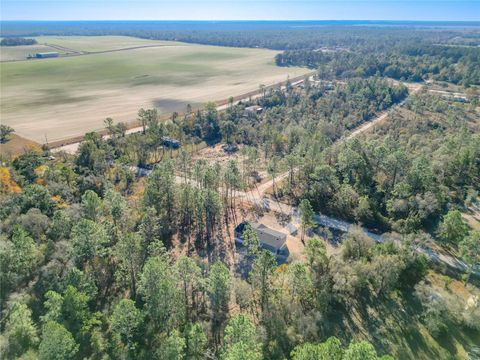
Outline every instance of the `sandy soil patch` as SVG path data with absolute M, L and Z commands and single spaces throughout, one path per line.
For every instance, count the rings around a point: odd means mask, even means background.
M 239 150 L 232 153 L 228 153 L 223 150 L 222 147 L 225 144 L 217 144 L 214 146 L 208 146 L 201 150 L 193 154 L 192 159 L 195 162 L 199 160 L 205 160 L 211 165 L 218 163 L 222 165 L 226 165 L 230 160 L 236 160 L 240 167 L 244 157 L 241 153 L 241 149 L 244 145 L 239 145 Z

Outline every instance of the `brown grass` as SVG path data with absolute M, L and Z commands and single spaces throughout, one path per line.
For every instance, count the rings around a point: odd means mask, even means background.
M 12 134 L 7 142 L 3 144 L 0 144 L 0 154 L 8 158 L 14 158 L 28 151 L 33 149 L 40 150 L 40 145 L 33 141 L 22 137 L 15 134 Z

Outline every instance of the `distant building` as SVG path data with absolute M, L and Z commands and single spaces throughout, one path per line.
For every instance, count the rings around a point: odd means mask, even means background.
M 243 245 L 243 233 L 247 224 L 250 224 L 254 230 L 256 230 L 260 243 L 262 248 L 269 251 L 273 254 L 278 258 L 284 258 L 288 257 L 288 249 L 286 245 L 286 241 L 287 235 L 278 231 L 269 228 L 265 225 L 253 222 L 243 222 L 235 228 L 235 241 L 238 243 Z
M 35 57 L 38 58 L 52 58 L 59 57 L 59 53 L 57 52 L 47 52 L 43 53 L 36 53 Z

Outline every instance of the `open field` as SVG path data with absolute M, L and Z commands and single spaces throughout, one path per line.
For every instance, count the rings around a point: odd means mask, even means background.
M 135 120 L 138 109 L 156 107 L 162 113 L 185 110 L 187 104 L 197 106 L 208 101 L 219 100 L 257 90 L 260 84 L 270 85 L 309 72 L 302 68 L 282 68 L 274 65 L 274 50 L 231 48 L 173 43 L 173 46 L 143 48 L 124 51 L 30 61 L 2 63 L 0 101 L 2 122 L 13 127 L 18 135 L 43 143 L 46 136 L 49 142 L 82 135 L 86 132 L 101 129 L 105 118 L 110 116 L 116 121 L 130 121 Z M 93 43 L 97 38 L 87 37 Z
M 40 44 L 35 45 L 15 46 L 4 46 L 0 47 L 0 61 L 24 60 L 27 61 L 26 58 L 29 55 L 34 55 L 39 52 L 50 52 L 55 51 L 63 54 L 64 52 L 58 50 L 51 47 Z M 3 71 L 3 64 L 2 69 Z
M 169 46 L 174 45 L 179 45 L 188 46 L 189 44 L 184 43 L 163 41 L 155 40 L 143 39 L 125 36 L 97 36 L 93 37 L 83 36 L 44 36 L 35 38 L 39 44 L 45 44 L 45 43 L 57 45 L 78 51 L 87 52 L 94 52 L 107 51 L 142 46 L 148 46 L 165 45 Z
M 191 44 L 169 41 L 164 41 L 143 39 L 125 36 L 40 36 L 35 38 L 39 44 L 20 46 L 6 46 L 0 47 L 0 61 L 27 61 L 27 55 L 33 55 L 39 52 L 50 52 L 52 51 L 59 52 L 61 56 L 75 54 L 75 55 L 101 52 L 116 51 L 125 49 L 126 50 L 137 47 L 175 46 L 179 45 L 188 46 Z

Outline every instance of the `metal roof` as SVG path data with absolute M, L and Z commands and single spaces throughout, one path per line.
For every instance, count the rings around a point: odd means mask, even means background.
M 266 246 L 276 250 L 281 249 L 285 245 L 287 236 L 286 234 L 269 228 L 263 224 L 252 222 L 243 222 L 238 225 L 235 231 L 242 234 L 246 225 L 250 224 L 257 232 L 260 243 L 264 246 Z

